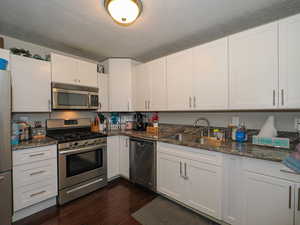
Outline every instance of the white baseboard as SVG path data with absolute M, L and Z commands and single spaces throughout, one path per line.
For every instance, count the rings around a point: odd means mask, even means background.
M 49 199 L 34 205 L 28 207 L 15 212 L 14 211 L 13 219 L 12 217 L 13 222 L 15 222 L 19 220 L 24 218 L 41 211 L 57 204 L 56 197 L 54 197 Z

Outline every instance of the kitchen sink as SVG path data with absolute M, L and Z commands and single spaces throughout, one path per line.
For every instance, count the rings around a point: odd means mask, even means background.
M 221 140 L 219 140 L 213 137 L 203 136 L 202 137 L 197 135 L 188 134 L 182 133 L 177 133 L 177 134 L 165 137 L 165 138 L 170 139 L 181 142 L 187 142 L 198 143 L 204 145 L 205 145 L 221 146 L 225 144 L 225 142 Z

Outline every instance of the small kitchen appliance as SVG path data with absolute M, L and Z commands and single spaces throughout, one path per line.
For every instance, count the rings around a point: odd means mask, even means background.
M 93 110 L 98 109 L 99 101 L 98 92 L 98 88 L 81 86 L 65 84 L 57 83 L 52 83 L 52 108 L 55 109 L 61 109 L 84 110 Z
M 91 127 L 91 119 L 76 119 L 72 120 L 54 119 L 46 120 L 46 128 L 47 136 L 52 138 L 58 141 L 58 153 L 59 163 L 58 161 L 59 193 L 58 200 L 59 204 L 63 204 L 87 194 L 100 188 L 107 184 L 107 139 L 106 135 L 99 133 L 94 133 L 90 131 Z
M 138 131 L 146 131 L 147 126 L 147 122 L 146 124 L 144 117 L 145 117 L 141 112 L 140 114 L 139 112 L 135 114 L 134 118 L 135 120 L 133 126 L 133 130 Z

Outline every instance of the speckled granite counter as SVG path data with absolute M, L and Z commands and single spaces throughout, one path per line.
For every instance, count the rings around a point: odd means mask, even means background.
M 231 142 L 225 143 L 221 145 L 205 144 L 201 144 L 192 138 L 188 140 L 184 140 L 180 141 L 170 138 L 170 134 L 160 134 L 159 137 L 148 134 L 146 132 L 132 131 L 115 131 L 108 133 L 108 136 L 122 135 L 127 136 L 162 142 L 172 144 L 201 149 L 218 152 L 245 157 L 253 158 L 272 161 L 280 162 L 294 150 L 280 149 L 261 146 L 257 146 L 250 143 L 243 143 Z
M 47 137 L 40 139 L 34 139 L 27 141 L 21 142 L 17 145 L 13 145 L 12 148 L 13 151 L 17 150 L 21 150 L 31 148 L 46 146 L 53 145 L 57 144 L 57 141 L 51 138 Z

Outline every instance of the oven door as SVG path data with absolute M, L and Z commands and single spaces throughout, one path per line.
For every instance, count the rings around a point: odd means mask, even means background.
M 106 144 L 99 145 L 77 149 L 72 150 L 60 151 L 59 154 L 59 188 L 60 190 L 64 188 L 72 186 L 93 178 L 103 175 L 107 174 L 107 153 Z
M 52 95 L 53 109 L 89 109 L 89 107 L 90 97 L 89 92 L 85 91 L 71 90 L 67 90 L 63 89 L 53 88 L 52 91 Z

